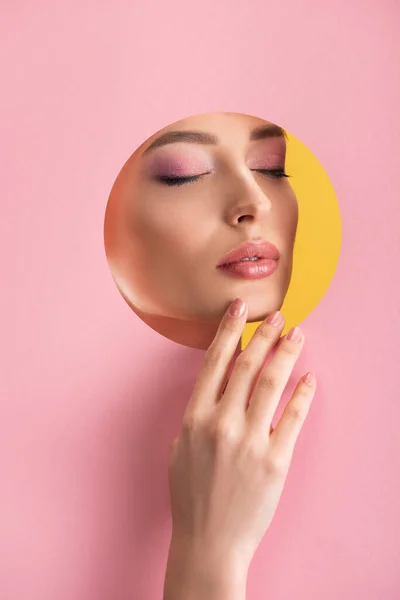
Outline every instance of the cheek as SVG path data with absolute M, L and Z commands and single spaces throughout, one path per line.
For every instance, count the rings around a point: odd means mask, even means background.
M 163 270 L 166 266 L 176 269 L 190 263 L 201 253 L 203 232 L 199 224 L 204 222 L 204 216 L 200 215 L 195 203 L 190 204 L 163 198 L 154 199 L 154 196 L 141 203 L 141 209 L 136 211 L 136 215 L 132 214 L 132 235 L 139 241 L 143 251 L 150 262 L 153 262 L 153 268 L 160 266 Z
M 278 203 L 278 217 L 281 234 L 287 246 L 292 246 L 295 240 L 298 224 L 298 202 L 293 192 L 286 197 L 281 199 Z
M 293 236 L 296 232 L 298 224 L 298 206 L 297 201 L 295 198 L 288 210 L 289 228 Z

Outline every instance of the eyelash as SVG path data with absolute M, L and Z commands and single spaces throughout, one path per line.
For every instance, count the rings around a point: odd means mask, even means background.
M 283 170 L 285 169 L 269 169 L 271 170 L 263 169 L 256 169 L 252 171 L 254 171 L 258 172 L 264 175 L 274 178 L 287 178 L 290 176 Z
M 187 184 L 192 183 L 198 180 L 206 174 L 201 174 L 203 175 L 199 175 L 188 177 L 175 177 L 161 176 L 157 178 L 158 181 L 166 185 L 171 186 L 179 186 Z M 251 171 L 255 171 L 271 178 L 279 179 L 290 177 L 281 169 L 273 169 L 269 170 L 265 169 L 255 169 Z
M 172 177 L 162 176 L 157 178 L 158 181 L 169 186 L 178 186 L 186 184 L 191 183 L 200 179 L 204 175 L 196 175 L 198 176 L 184 177 Z

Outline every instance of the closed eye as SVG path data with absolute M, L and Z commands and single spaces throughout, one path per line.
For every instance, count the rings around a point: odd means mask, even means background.
M 192 183 L 198 180 L 206 174 L 205 174 L 195 175 L 196 176 L 181 177 L 161 176 L 157 177 L 157 181 L 169 186 L 178 186 L 187 184 Z
M 260 173 L 268 177 L 273 178 L 280 178 L 289 177 L 289 175 L 285 173 L 284 169 L 252 169 L 252 171 L 255 171 Z
M 181 186 L 187 184 L 193 183 L 198 180 L 205 176 L 207 173 L 197 175 L 182 177 L 160 176 L 156 178 L 159 182 L 169 186 Z M 251 170 L 262 174 L 268 177 L 276 179 L 287 177 L 289 177 L 289 175 L 285 173 L 284 169 L 253 169 Z

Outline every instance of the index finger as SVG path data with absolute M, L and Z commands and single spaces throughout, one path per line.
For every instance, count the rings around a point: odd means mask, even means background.
M 216 403 L 225 380 L 228 369 L 240 341 L 246 321 L 248 309 L 247 304 L 239 298 L 236 298 L 230 305 L 223 317 L 213 340 L 206 352 L 205 357 L 193 390 L 191 398 L 187 406 L 186 410 L 190 412 L 195 409 L 203 410 L 212 406 Z

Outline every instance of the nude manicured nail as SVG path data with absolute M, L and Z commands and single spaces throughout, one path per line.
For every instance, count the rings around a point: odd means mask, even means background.
M 299 327 L 295 327 L 291 329 L 287 335 L 287 339 L 291 341 L 297 342 L 301 340 L 302 336 L 302 333 Z
M 267 317 L 266 322 L 275 326 L 280 326 L 283 322 L 283 314 L 278 311 L 276 311 L 272 313 Z
M 309 372 L 302 377 L 302 381 L 311 387 L 314 385 L 315 381 L 315 376 L 310 372 Z
M 232 303 L 230 307 L 229 312 L 232 316 L 239 317 L 243 315 L 245 310 L 245 302 L 240 299 L 241 298 L 236 298 Z

